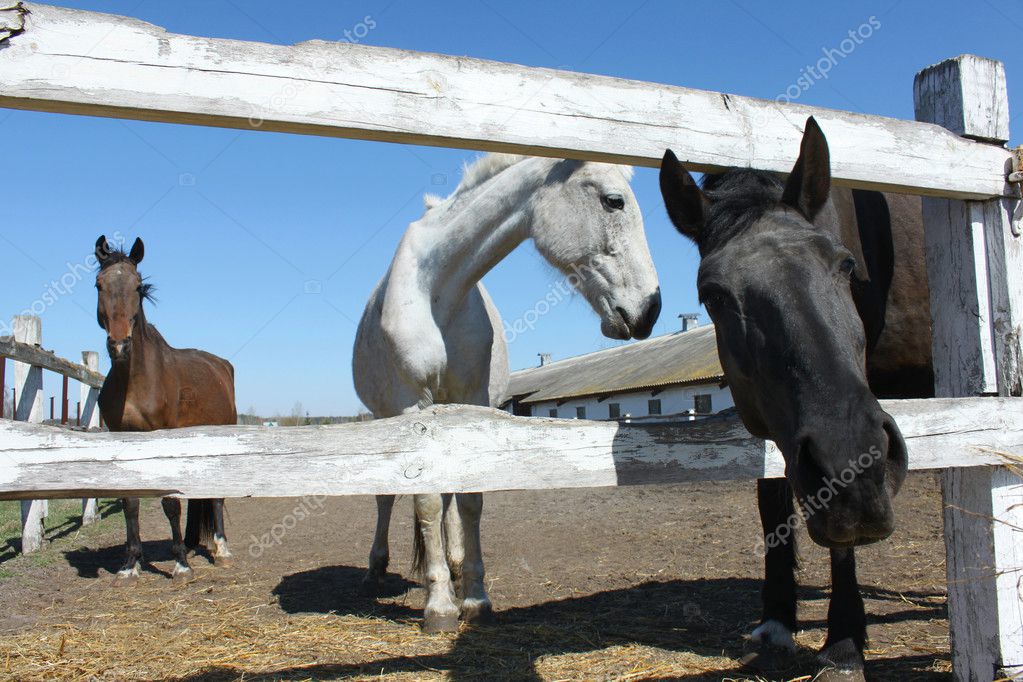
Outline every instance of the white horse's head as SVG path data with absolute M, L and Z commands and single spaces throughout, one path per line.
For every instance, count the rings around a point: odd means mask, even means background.
M 568 277 L 569 281 L 586 299 L 601 318 L 601 331 L 607 337 L 621 339 L 648 338 L 662 308 L 658 280 L 646 240 L 640 209 L 630 186 L 632 168 L 610 164 L 564 160 L 553 165 L 542 187 L 533 197 L 530 220 L 530 235 L 542 256 Z

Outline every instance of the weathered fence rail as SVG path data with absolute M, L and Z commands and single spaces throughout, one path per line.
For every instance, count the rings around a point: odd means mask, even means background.
M 784 464 L 774 445 L 749 435 L 733 411 L 695 421 L 640 426 L 581 420 L 515 417 L 498 410 L 480 407 L 439 405 L 415 414 L 361 423 L 268 429 L 260 426 L 207 426 L 142 433 L 80 433 L 15 422 L 0 422 L 0 500 L 40 495 L 49 497 L 182 495 L 188 497 L 261 497 L 549 489 L 673 483 L 703 480 L 744 480 L 784 476 Z M 908 444 L 911 470 L 997 465 L 1023 458 L 1023 401 L 999 398 L 888 401 L 882 404 L 897 420 Z
M 461 58 L 318 41 L 286 46 L 177 35 L 137 20 L 30 3 L 16 3 L 0 11 L 0 107 L 524 153 L 654 166 L 669 146 L 695 171 L 740 166 L 787 172 L 796 157 L 804 120 L 813 113 L 829 138 L 833 174 L 838 184 L 927 195 L 924 210 L 938 396 L 957 400 L 888 404 L 906 432 L 931 424 L 910 438 L 912 467 L 944 467 L 945 529 L 954 671 L 958 680 L 991 680 L 996 669 L 1023 672 L 1023 600 L 1019 586 L 1023 555 L 1023 485 L 1004 465 L 999 450 L 1018 455 L 1018 397 L 1023 391 L 1023 256 L 1018 185 L 1008 182 L 1013 167 L 1004 69 L 1000 63 L 964 55 L 918 73 L 914 89 L 917 123 L 662 85 Z M 354 426 L 265 432 L 227 428 L 134 436 L 75 435 L 4 423 L 0 433 L 0 491 L 9 498 L 44 489 L 55 495 L 124 490 L 226 495 L 393 492 L 621 484 L 657 480 L 778 475 L 779 462 L 769 447 L 742 438 L 734 421 L 705 422 L 703 435 L 676 427 L 524 422 L 486 412 L 440 408 L 423 415 Z M 195 469 L 212 472 L 220 488 L 204 490 Z M 349 438 L 366 448 L 357 454 Z
M 180 35 L 137 20 L 25 2 L 0 13 L 0 22 L 23 32 L 9 38 L 0 63 L 0 106 L 43 111 L 421 144 L 656 166 L 669 146 L 694 169 L 705 171 L 745 165 L 787 173 L 796 158 L 803 122 L 813 113 L 828 135 L 836 183 L 961 198 L 983 199 L 1011 193 L 1005 183 L 1010 157 L 1007 150 L 967 140 L 935 125 L 608 77 L 354 44 L 314 41 L 288 46 Z M 999 128 L 1008 129 L 1008 113 L 997 110 Z

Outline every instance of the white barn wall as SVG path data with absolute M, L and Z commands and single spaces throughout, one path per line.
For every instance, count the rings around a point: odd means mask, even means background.
M 576 407 L 585 406 L 587 419 L 599 420 L 608 419 L 608 404 L 616 402 L 621 405 L 621 416 L 644 417 L 648 415 L 648 401 L 655 398 L 661 400 L 661 413 L 667 415 L 694 409 L 694 396 L 700 394 L 710 394 L 712 398 L 712 412 L 717 412 L 735 406 L 729 388 L 721 388 L 718 382 L 697 385 L 666 387 L 655 396 L 651 390 L 615 394 L 600 402 L 594 397 L 569 400 L 560 405 L 555 401 L 548 401 L 532 404 L 532 416 L 547 417 L 550 409 L 558 409 L 558 418 L 576 418 Z

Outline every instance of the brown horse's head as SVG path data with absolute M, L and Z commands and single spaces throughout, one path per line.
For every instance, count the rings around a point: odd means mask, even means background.
M 818 544 L 839 548 L 886 538 L 895 527 L 891 501 L 907 473 L 906 446 L 893 419 L 883 411 L 868 386 L 865 368 L 866 338 L 851 292 L 851 278 L 856 277 L 857 262 L 838 238 L 837 215 L 829 200 L 831 175 L 827 141 L 813 118 L 807 121 L 799 158 L 788 178 L 742 168 L 706 178 L 702 191 L 670 150 L 664 155 L 660 175 L 661 188 L 670 218 L 682 234 L 697 242 L 701 256 L 697 291 L 715 324 L 720 358 L 741 417 L 752 434 L 775 441 L 786 459 L 786 475 L 805 511 L 809 533 Z
M 142 303 L 144 299 L 151 299 L 152 286 L 144 282 L 137 269 L 144 256 L 144 246 L 142 240 L 137 238 L 129 253 L 111 247 L 102 235 L 96 242 L 95 253 L 100 268 L 96 280 L 98 295 L 97 318 L 99 324 L 107 333 L 107 347 L 112 363 L 126 362 L 130 357 L 132 336 L 140 321 L 144 322 Z

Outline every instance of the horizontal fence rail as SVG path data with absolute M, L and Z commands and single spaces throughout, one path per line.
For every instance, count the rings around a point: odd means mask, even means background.
M 0 358 L 5 358 L 20 362 L 54 372 L 75 380 L 92 388 L 102 388 L 105 376 L 81 364 L 75 363 L 55 355 L 52 351 L 48 351 L 37 346 L 16 341 L 10 336 L 0 336 Z
M 1012 158 L 1007 149 L 966 139 L 936 125 L 623 79 L 348 43 L 313 41 L 286 46 L 174 34 L 140 20 L 25 2 L 0 11 L 0 107 L 508 152 L 656 166 L 669 146 L 693 170 L 712 171 L 740 165 L 787 173 L 796 158 L 804 120 L 814 114 L 829 138 L 834 182 L 853 186 L 966 199 L 1014 195 L 1006 181 Z
M 692 422 L 641 426 L 602 422 L 514 417 L 492 408 L 444 405 L 432 407 L 417 414 L 354 424 L 281 428 L 220 426 L 188 428 L 144 433 L 77 433 L 15 422 L 0 422 L 0 498 L 179 495 L 190 497 L 259 497 L 548 489 L 667 483 L 703 480 L 737 480 L 784 476 L 784 464 L 775 446 L 749 435 L 733 412 Z M 1023 453 L 1023 401 L 995 398 L 883 401 L 883 405 L 897 420 L 908 444 L 911 469 L 931 469 L 1002 464 L 1016 453 Z

